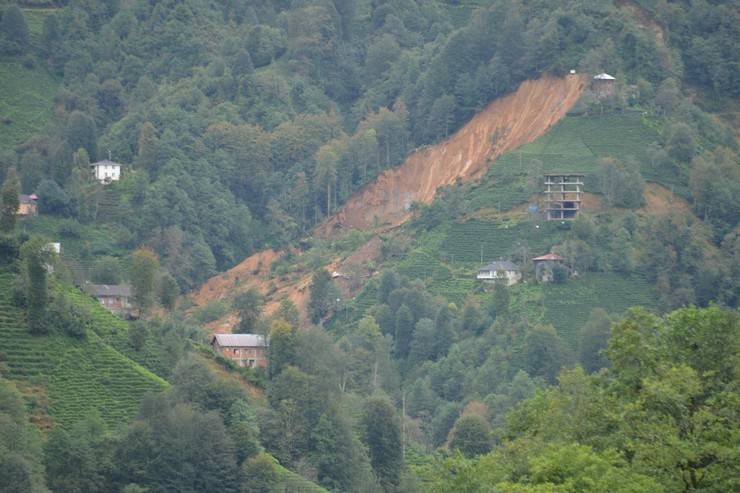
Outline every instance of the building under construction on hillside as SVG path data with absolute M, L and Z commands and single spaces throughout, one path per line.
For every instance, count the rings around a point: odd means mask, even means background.
M 547 220 L 570 220 L 575 218 L 581 209 L 581 204 L 583 195 L 584 177 L 585 175 L 581 173 L 554 173 L 550 174 L 545 174 L 545 198 L 546 206 L 545 210 Z

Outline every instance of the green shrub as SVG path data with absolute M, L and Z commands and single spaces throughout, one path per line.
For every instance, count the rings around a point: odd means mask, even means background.
M 199 324 L 205 324 L 217 320 L 227 313 L 228 307 L 226 303 L 220 300 L 215 300 L 210 302 L 201 308 L 195 311 L 193 315 L 193 320 Z

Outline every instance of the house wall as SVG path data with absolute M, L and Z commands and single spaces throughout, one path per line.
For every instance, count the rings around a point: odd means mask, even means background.
M 535 271 L 537 280 L 541 282 L 552 282 L 552 269 L 557 265 L 562 265 L 562 262 L 558 261 L 547 260 L 545 261 L 541 261 L 535 262 Z
M 215 340 L 213 346 L 215 351 L 225 357 L 235 362 L 238 366 L 247 367 L 259 367 L 264 368 L 268 366 L 268 359 L 266 347 L 222 347 Z
M 99 296 L 97 298 L 101 305 L 110 311 L 122 315 L 127 315 L 130 313 L 131 307 L 130 301 L 128 297 L 114 296 Z
M 99 181 L 103 182 L 114 181 L 118 181 L 120 178 L 120 166 L 106 165 L 102 165 L 98 166 L 94 166 L 95 178 Z
M 17 215 L 24 216 L 29 216 L 37 214 L 37 205 L 32 203 L 21 203 L 18 208 Z
M 522 276 L 521 272 L 513 271 L 506 271 L 501 275 L 500 271 L 480 271 L 477 276 L 477 279 L 482 280 L 485 282 L 495 282 L 499 280 L 506 280 L 506 285 L 512 285 L 520 281 Z
M 614 85 L 614 81 L 610 80 L 595 80 L 593 86 L 596 93 L 598 97 L 605 97 L 609 96 L 613 93 Z

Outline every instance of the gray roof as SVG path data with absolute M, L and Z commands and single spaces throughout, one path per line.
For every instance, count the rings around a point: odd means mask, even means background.
M 85 286 L 86 291 L 91 295 L 95 297 L 103 297 L 114 296 L 131 297 L 131 288 L 127 285 L 100 285 L 87 283 Z
M 23 204 L 35 203 L 37 199 L 36 195 L 19 194 L 19 202 Z
M 222 347 L 265 347 L 267 346 L 264 335 L 254 334 L 215 334 L 212 343 L 215 341 Z
M 494 261 L 478 270 L 480 271 L 518 271 L 519 269 L 515 264 L 508 260 L 506 261 Z
M 118 167 L 123 166 L 122 164 L 106 159 L 93 163 L 91 163 L 90 166 L 120 166 Z
M 612 76 L 606 73 L 601 73 L 595 76 L 594 75 L 594 79 L 599 80 L 614 80 L 616 79 Z

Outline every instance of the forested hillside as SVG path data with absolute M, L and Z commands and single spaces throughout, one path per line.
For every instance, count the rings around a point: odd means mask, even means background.
M 740 161 L 738 154 L 740 79 L 740 3 L 736 0 L 164 0 L 0 0 L 0 492 L 528 492 L 720 492 L 738 490 L 740 360 Z M 546 175 L 571 173 L 584 183 L 575 217 L 547 221 Z M 265 336 L 266 368 L 222 350 L 211 337 L 222 332 Z M 121 165 L 119 177 L 94 178 L 91 164 Z M 118 293 L 115 300 L 94 294 L 97 289 Z

